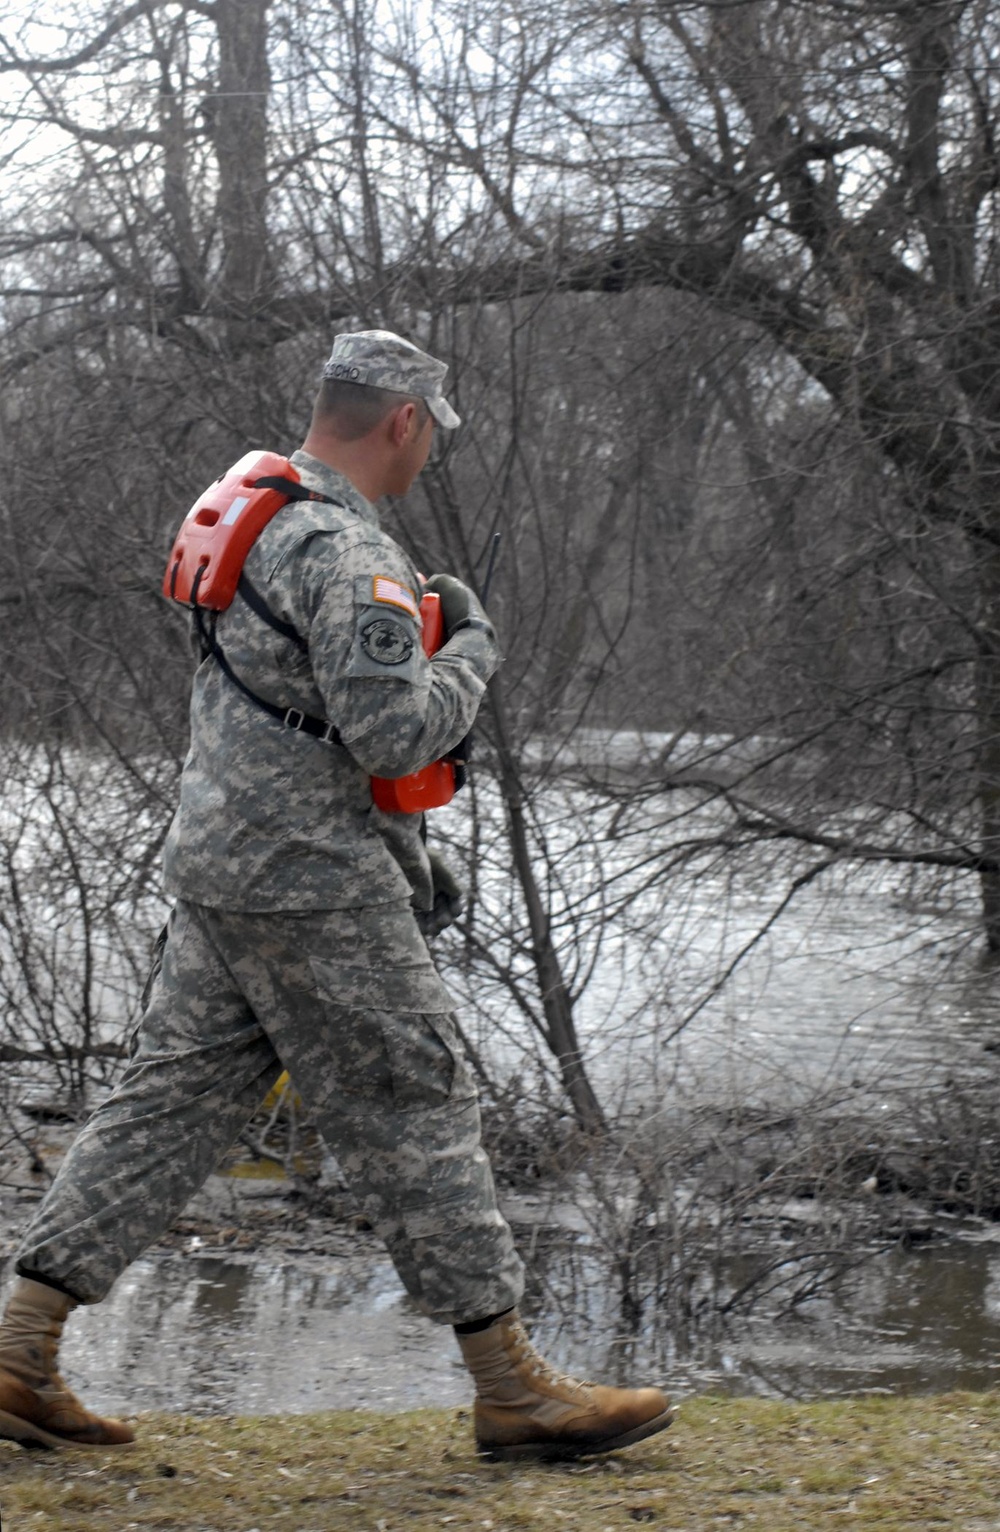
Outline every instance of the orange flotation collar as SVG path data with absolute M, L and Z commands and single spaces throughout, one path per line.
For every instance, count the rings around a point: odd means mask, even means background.
M 206 623 L 201 610 L 217 613 L 228 608 L 238 592 L 264 621 L 305 650 L 305 643 L 292 627 L 275 616 L 243 573 L 244 562 L 256 539 L 278 511 L 292 500 L 329 501 L 327 497 L 306 489 L 290 460 L 273 452 L 255 451 L 246 454 L 196 499 L 175 537 L 162 583 L 163 596 L 193 608 L 203 651 L 213 656 L 231 682 L 252 701 L 285 727 L 329 743 L 340 743 L 339 732 L 330 720 L 315 718 L 295 708 L 283 709 L 258 696 L 233 672 L 215 637 L 213 618 Z M 464 764 L 446 758 L 398 779 L 371 778 L 373 801 L 384 812 L 418 813 L 448 803 L 464 780 Z M 430 657 L 444 640 L 439 595 L 427 592 L 420 602 L 424 652 Z
M 217 611 L 225 610 L 234 599 L 246 556 L 260 533 L 277 512 L 292 499 L 326 499 L 303 488 L 297 471 L 288 459 L 272 452 L 249 452 L 196 499 L 176 535 L 163 581 L 163 594 L 172 600 Z

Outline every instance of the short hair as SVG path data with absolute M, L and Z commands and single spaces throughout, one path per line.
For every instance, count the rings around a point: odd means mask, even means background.
M 430 412 L 426 402 L 422 397 L 384 388 L 338 379 L 322 378 L 314 405 L 313 420 L 327 429 L 340 441 L 354 441 L 366 436 L 388 415 L 407 402 L 418 406 L 422 426 Z

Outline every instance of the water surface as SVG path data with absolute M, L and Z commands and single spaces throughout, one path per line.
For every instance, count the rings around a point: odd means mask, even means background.
M 269 1262 L 176 1256 L 143 1257 L 125 1274 L 105 1304 L 78 1311 L 69 1323 L 63 1355 L 65 1374 L 96 1409 L 264 1414 L 361 1407 L 384 1411 L 468 1403 L 469 1387 L 451 1330 L 431 1324 L 414 1309 L 387 1260 L 363 1257 L 332 1263 L 321 1273 Z M 798 1397 L 841 1395 L 861 1391 L 914 1392 L 993 1388 L 1000 1379 L 1000 1236 L 982 1228 L 956 1244 L 877 1256 L 850 1289 L 812 1306 L 806 1318 L 739 1325 L 716 1337 L 674 1337 L 667 1328 L 658 1341 L 613 1339 L 615 1316 L 599 1287 L 576 1295 L 574 1311 L 543 1309 L 533 1318 L 533 1334 L 552 1360 L 582 1376 L 612 1381 L 658 1381 L 680 1396 L 707 1391 Z

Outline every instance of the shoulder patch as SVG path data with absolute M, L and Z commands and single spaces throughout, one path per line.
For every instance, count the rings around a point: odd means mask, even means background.
M 409 632 L 398 622 L 388 617 L 377 617 L 365 624 L 361 631 L 361 648 L 370 659 L 381 665 L 395 666 L 405 664 L 411 657 L 414 651 L 414 641 Z
M 418 617 L 419 607 L 415 593 L 412 589 L 387 576 L 375 575 L 373 579 L 372 599 L 376 603 L 388 605 L 400 608 L 414 618 Z
M 420 615 L 410 587 L 387 575 L 375 576 L 366 572 L 354 576 L 354 630 L 345 675 L 352 678 L 413 683 L 420 678 L 423 664 Z

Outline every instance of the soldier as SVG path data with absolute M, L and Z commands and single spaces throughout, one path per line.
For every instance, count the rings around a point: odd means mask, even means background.
M 414 1300 L 433 1320 L 453 1326 L 475 1385 L 476 1446 L 490 1458 L 585 1454 L 631 1444 L 667 1426 L 669 1402 L 657 1388 L 619 1389 L 584 1384 L 555 1372 L 533 1349 L 517 1316 L 523 1271 L 482 1150 L 475 1087 L 458 1042 L 450 997 L 432 964 L 418 918 L 437 926 L 454 913 L 456 886 L 423 845 L 419 816 L 381 813 L 372 803 L 370 777 L 399 777 L 445 755 L 467 734 L 500 655 L 491 623 L 472 589 L 444 574 L 427 583 L 440 594 L 446 642 L 430 660 L 420 645 L 419 576 L 402 550 L 379 527 L 374 501 L 406 492 L 425 464 L 435 428 L 460 424 L 441 390 L 447 366 L 390 332 L 368 331 L 337 336 L 303 447 L 290 459 L 314 499 L 289 504 L 267 524 L 245 559 L 246 588 L 219 617 L 192 686 L 190 747 L 165 852 L 166 889 L 175 901 L 124 1076 L 79 1134 L 35 1216 L 16 1261 L 17 1280 L 0 1326 L 0 1436 L 29 1444 L 114 1446 L 134 1439 L 128 1425 L 89 1413 L 58 1376 L 55 1357 L 63 1323 L 76 1304 L 101 1301 L 121 1272 L 171 1223 L 240 1132 L 285 1066 Z

